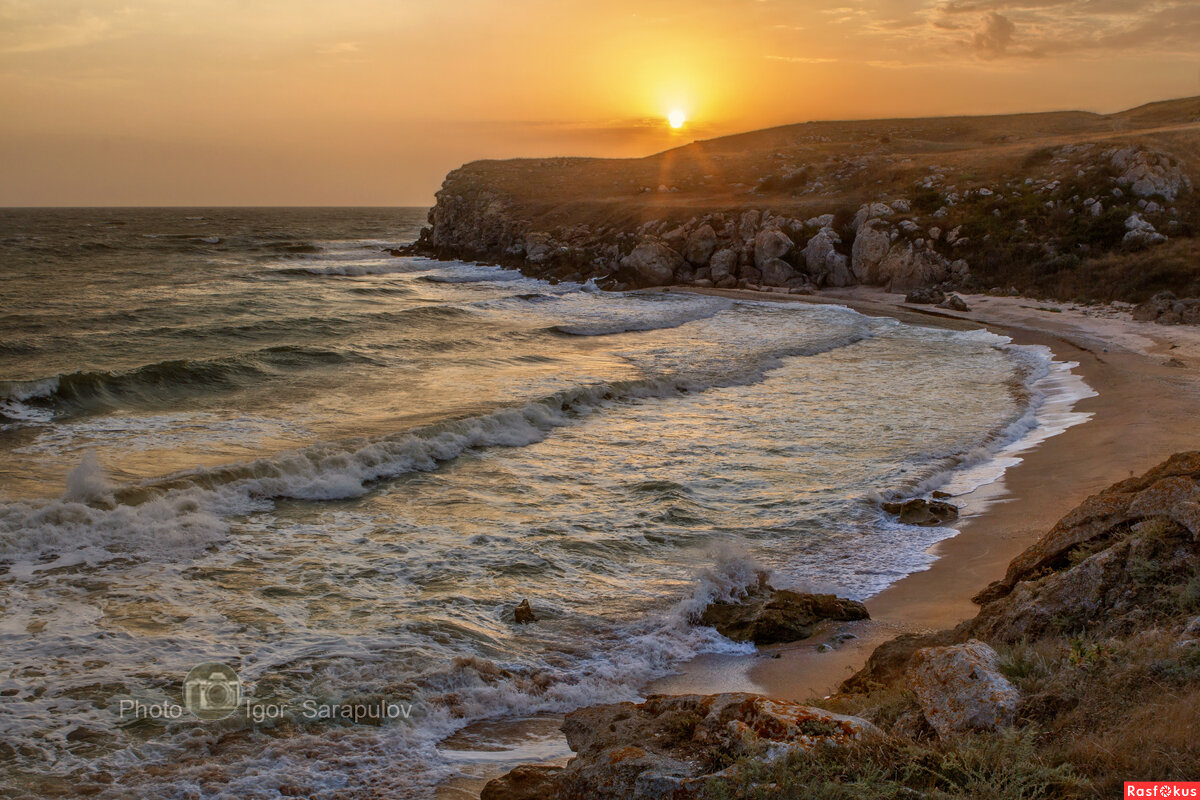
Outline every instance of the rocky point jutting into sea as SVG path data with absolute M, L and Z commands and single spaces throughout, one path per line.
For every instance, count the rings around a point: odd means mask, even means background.
M 1200 322 L 1199 282 L 1191 268 L 1200 249 L 1200 207 L 1192 190 L 1200 149 L 1200 97 L 1105 116 L 1073 113 L 994 117 L 804 124 L 699 142 L 643 159 L 613 160 L 573 158 L 474 162 L 449 173 L 414 251 L 443 258 L 472 259 L 518 267 L 527 274 L 554 280 L 595 280 L 601 288 L 623 289 L 671 284 L 795 293 L 861 284 L 914 294 L 917 302 L 961 303 L 948 295 L 956 290 L 1037 295 L 1064 299 L 1150 301 L 1144 315 L 1165 322 Z

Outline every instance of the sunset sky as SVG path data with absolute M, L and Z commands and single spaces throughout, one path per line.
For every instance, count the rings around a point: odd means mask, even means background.
M 1153 100 L 1200 94 L 1200 0 L 587 0 L 0 0 L 0 149 L 4 164 L 0 205 L 428 205 L 446 170 L 472 159 L 538 155 L 641 156 L 698 138 L 804 120 L 1072 109 L 1113 111 Z M 673 109 L 685 110 L 689 122 L 674 132 L 664 118 Z

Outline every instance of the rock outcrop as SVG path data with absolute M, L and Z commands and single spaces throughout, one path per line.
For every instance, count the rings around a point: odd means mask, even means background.
M 912 655 L 907 671 L 907 683 L 919 702 L 924 717 L 938 734 L 943 737 L 976 730 L 993 730 L 1013 723 L 1020 700 L 1020 692 L 999 672 L 997 652 L 982 641 L 972 640 L 963 644 L 919 649 Z
M 869 615 L 863 603 L 827 594 L 814 594 L 775 589 L 764 585 L 751 592 L 740 602 L 713 602 L 704 611 L 699 620 L 700 624 L 711 626 L 729 639 L 764 644 L 795 641 L 811 637 L 819 624 L 825 620 L 848 621 L 867 619 Z
M 943 525 L 958 518 L 958 508 L 952 504 L 937 500 L 928 500 L 921 498 L 914 498 L 909 500 L 896 502 L 885 502 L 880 505 L 885 512 L 896 515 L 900 523 L 927 527 Z
M 710 778 L 730 776 L 731 764 L 744 755 L 771 760 L 825 746 L 843 746 L 881 735 L 879 729 L 863 719 L 835 714 L 821 709 L 742 693 L 710 695 L 652 696 L 641 704 L 627 703 L 589 707 L 567 715 L 563 725 L 569 747 L 577 754 L 565 768 L 523 766 L 486 785 L 481 800 L 684 800 L 703 797 Z
M 1152 321 L 1162 324 L 1181 324 L 1200 325 L 1200 298 L 1177 298 L 1172 292 L 1160 292 L 1147 301 L 1138 305 L 1133 309 L 1132 316 L 1135 321 L 1148 322 Z
M 1082 552 L 1130 530 L 1132 525 L 1151 519 L 1159 519 L 1181 525 L 1197 541 L 1200 537 L 1200 452 L 1178 454 L 1141 477 L 1131 478 L 1089 498 L 1057 523 L 1045 537 L 1013 560 L 1004 577 L 976 596 L 975 602 L 984 604 L 1005 596 L 1020 582 L 1032 581 L 1069 565 L 1073 553 Z

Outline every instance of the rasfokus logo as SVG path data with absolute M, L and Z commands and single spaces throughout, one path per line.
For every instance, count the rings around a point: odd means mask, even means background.
M 185 706 L 192 715 L 202 720 L 218 720 L 229 716 L 236 711 L 241 702 L 242 694 L 241 682 L 236 672 L 226 665 L 215 662 L 206 662 L 193 668 L 184 679 L 183 690 Z

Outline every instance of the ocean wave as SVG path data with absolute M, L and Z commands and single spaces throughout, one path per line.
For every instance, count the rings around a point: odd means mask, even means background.
M 959 333 L 960 339 L 990 344 L 1008 355 L 1018 365 L 1018 378 L 1011 388 L 1018 403 L 1018 412 L 997 426 L 986 439 L 970 449 L 934 459 L 910 481 L 886 491 L 870 495 L 868 499 L 897 499 L 942 490 L 956 496 L 963 495 L 1001 479 L 1008 469 L 1020 462 L 1018 453 L 1028 450 L 1073 426 L 1087 421 L 1093 415 L 1072 410 L 1079 400 L 1097 395 L 1073 370 L 1079 363 L 1056 361 L 1049 347 L 1013 345 L 1009 338 L 981 329 Z
M 161 402 L 199 391 L 219 391 L 234 388 L 265 377 L 274 372 L 348 363 L 370 363 L 370 358 L 353 352 L 294 346 L 276 346 L 233 357 L 208 360 L 171 360 L 147 364 L 128 371 L 82 371 L 22 382 L 0 382 L 0 419 L 9 422 L 45 422 L 57 416 L 93 412 L 130 405 Z
M 431 471 L 466 452 L 492 447 L 523 447 L 544 440 L 552 431 L 614 403 L 681 396 L 713 388 L 758 383 L 787 356 L 811 356 L 860 341 L 869 334 L 862 331 L 805 342 L 760 354 L 758 361 L 726 363 L 721 369 L 577 386 L 516 407 L 505 407 L 483 415 L 448 421 L 382 437 L 319 443 L 254 461 L 184 472 L 115 488 L 97 496 L 99 503 L 84 504 L 71 492 L 54 501 L 17 501 L 0 506 L 0 555 L 11 557 L 73 547 L 106 549 L 137 540 L 134 530 L 147 537 L 143 545 L 150 548 L 157 540 L 156 531 L 173 531 L 163 536 L 169 541 L 194 539 L 194 528 L 206 533 L 226 529 L 223 518 L 270 508 L 277 499 L 324 501 L 360 497 L 376 482 L 414 472 Z M 184 531 L 171 526 L 166 509 L 181 508 Z M 61 397 L 62 380 L 55 388 L 46 383 L 39 391 L 41 397 Z M 143 506 L 150 510 L 150 526 L 138 521 Z M 87 536 L 86 530 L 97 531 L 98 540 Z M 114 539 L 113 530 L 127 531 Z

